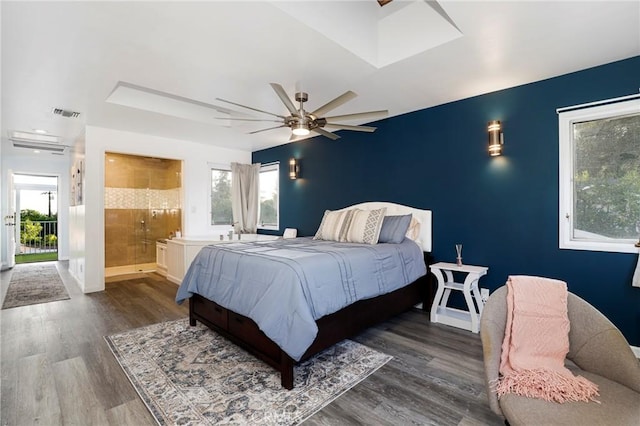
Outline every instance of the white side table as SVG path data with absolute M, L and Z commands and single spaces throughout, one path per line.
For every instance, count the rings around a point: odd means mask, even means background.
M 439 262 L 430 266 L 431 272 L 436 276 L 438 283 L 438 287 L 433 302 L 430 315 L 431 322 L 445 324 L 465 329 L 477 333 L 479 332 L 479 325 L 480 315 L 482 314 L 483 304 L 478 286 L 479 279 L 487 273 L 489 267 L 466 265 L 458 266 L 454 263 Z M 452 290 L 462 291 L 468 308 L 467 311 L 455 308 L 447 307 L 448 300 Z M 464 283 L 458 283 L 454 281 L 453 272 L 467 273 Z

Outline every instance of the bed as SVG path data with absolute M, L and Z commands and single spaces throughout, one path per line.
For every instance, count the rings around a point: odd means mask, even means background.
M 411 214 L 412 239 L 404 238 L 394 244 L 366 244 L 343 241 L 307 237 L 273 241 L 235 242 L 204 247 L 194 260 L 180 286 L 175 300 L 179 303 L 189 299 L 189 320 L 193 327 L 198 320 L 280 371 L 282 387 L 292 390 L 294 381 L 293 370 L 294 365 L 363 330 L 422 303 L 424 307 L 430 307 L 434 287 L 426 275 L 426 264 L 431 263 L 431 212 L 391 203 L 359 203 L 337 211 L 347 214 L 354 212 L 381 212 L 392 219 Z M 327 223 L 325 214 L 321 227 Z

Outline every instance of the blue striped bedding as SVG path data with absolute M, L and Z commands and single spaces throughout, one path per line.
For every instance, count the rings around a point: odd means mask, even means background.
M 318 331 L 315 320 L 332 313 L 358 300 L 370 298 L 393 291 L 410 283 L 427 273 L 421 248 L 408 238 L 399 244 L 383 244 L 371 245 L 320 241 L 307 237 L 269 241 L 242 242 L 211 245 L 203 248 L 193 261 L 177 292 L 176 301 L 181 303 L 195 293 L 215 302 L 224 307 L 254 320 L 262 331 L 295 360 L 299 360 L 313 341 Z

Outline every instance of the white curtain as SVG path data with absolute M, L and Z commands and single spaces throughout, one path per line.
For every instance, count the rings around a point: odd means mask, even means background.
M 235 224 L 234 228 L 237 233 L 256 233 L 257 229 L 259 198 L 259 177 L 260 163 L 250 164 L 231 163 L 232 181 L 232 204 L 233 220 Z

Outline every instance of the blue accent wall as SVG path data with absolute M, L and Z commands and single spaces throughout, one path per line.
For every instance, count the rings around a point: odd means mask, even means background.
M 338 141 L 318 137 L 252 153 L 254 162 L 280 161 L 281 167 L 280 194 L 280 226 L 298 228 L 299 235 L 314 235 L 325 209 L 336 209 L 364 201 L 390 201 L 433 211 L 433 255 L 437 261 L 455 261 L 455 243 L 462 243 L 464 263 L 489 266 L 489 272 L 479 283 L 492 290 L 505 284 L 508 275 L 524 274 L 544 276 L 565 280 L 571 291 L 586 299 L 615 323 L 633 346 L 640 346 L 640 288 L 632 288 L 631 282 L 637 258 L 634 254 L 562 250 L 558 249 L 558 125 L 557 108 L 638 93 L 640 86 L 640 60 L 640 56 L 541 81 L 414 112 L 376 122 L 378 130 L 373 134 L 341 131 Z M 503 157 L 490 158 L 487 152 L 487 123 L 491 120 L 502 120 L 505 140 Z M 288 180 L 288 160 L 292 156 L 301 160 L 301 180 Z

